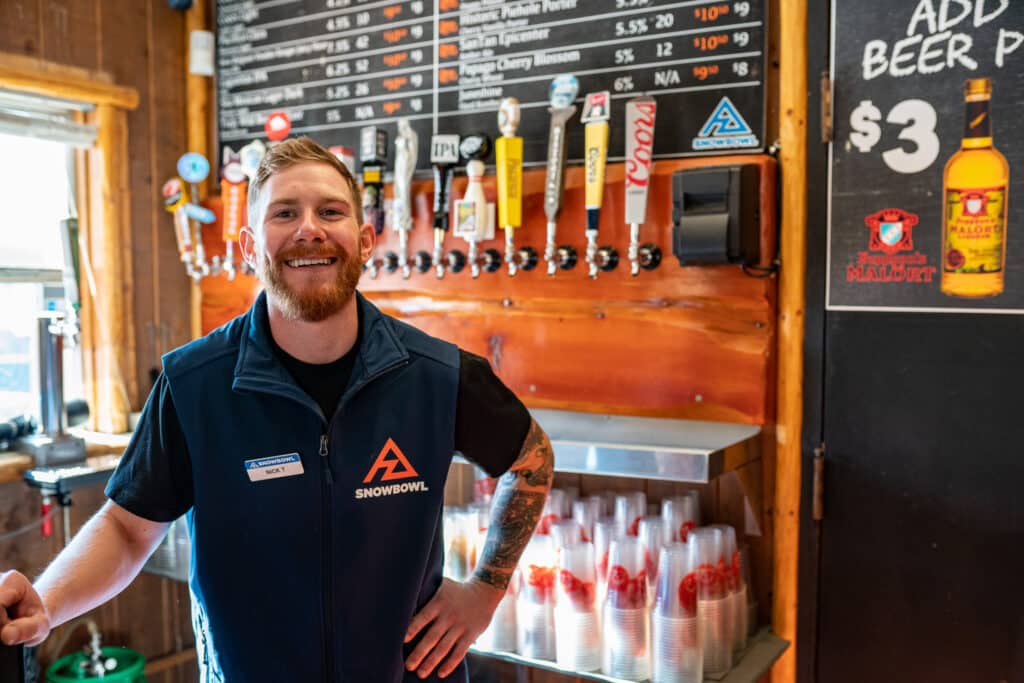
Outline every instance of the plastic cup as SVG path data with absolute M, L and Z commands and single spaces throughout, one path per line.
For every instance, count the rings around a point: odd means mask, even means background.
M 599 610 L 603 608 L 607 592 L 607 577 L 609 565 L 611 543 L 618 538 L 622 537 L 616 522 L 613 517 L 604 517 L 595 522 L 594 531 L 595 565 L 597 580 Z
M 601 501 L 600 497 L 587 497 L 589 498 L 575 501 L 572 507 L 572 517 L 581 527 L 584 541 L 593 542 L 594 526 L 595 522 L 601 515 Z
M 747 625 L 747 598 L 746 589 L 743 583 L 740 557 L 737 544 L 735 529 L 729 525 L 717 524 L 712 526 L 721 530 L 723 535 L 723 544 L 724 574 L 732 605 L 730 622 L 732 626 L 732 644 L 733 652 L 738 652 L 745 646 Z
M 696 491 L 692 491 L 684 495 L 667 498 L 662 501 L 661 513 L 673 541 L 687 542 L 688 533 L 698 526 L 700 519 L 699 498 Z
M 603 623 L 602 672 L 611 677 L 637 681 L 647 680 L 650 676 L 650 623 L 648 610 L 642 607 L 637 609 L 619 609 L 611 606 L 611 601 L 605 607 L 603 614 Z
M 627 494 L 616 496 L 615 500 L 614 515 L 621 532 L 625 535 L 634 536 L 638 534 L 639 520 L 646 514 L 646 495 L 638 490 Z
M 553 660 L 555 656 L 555 636 L 553 606 L 557 566 L 555 561 L 553 545 L 549 536 L 535 536 L 528 543 L 519 564 L 519 587 L 516 605 L 517 651 L 525 656 L 541 659 Z
M 491 651 L 515 652 L 517 648 L 516 607 L 516 593 L 510 589 L 503 597 L 497 607 L 490 623 L 485 631 L 477 638 L 476 645 L 481 648 Z
M 567 516 L 568 507 L 566 495 L 564 491 L 560 489 L 551 489 L 545 502 L 541 518 L 539 522 L 535 534 L 546 535 L 550 533 L 551 524 Z
M 549 535 L 552 541 L 552 544 L 557 554 L 560 550 L 569 546 L 583 542 L 583 537 L 582 528 L 576 520 L 572 519 L 561 519 L 551 524 Z
M 457 581 L 464 581 L 468 579 L 473 569 L 473 551 L 477 534 L 475 520 L 475 513 L 465 508 L 453 507 L 444 509 L 443 528 L 445 553 L 444 576 Z
M 475 503 L 490 503 L 496 489 L 497 479 L 491 477 L 481 468 L 474 466 L 474 474 L 473 499 Z
M 560 666 L 581 671 L 593 671 L 599 669 L 601 662 L 600 620 L 597 608 L 596 591 L 596 573 L 594 559 L 594 546 L 590 543 L 578 543 L 563 549 L 560 559 L 559 579 L 556 586 L 555 626 L 556 632 L 556 661 Z
M 664 547 L 660 557 L 657 589 L 651 617 L 652 627 L 652 680 L 656 683 L 664 682 L 699 683 L 702 679 L 702 661 L 697 614 L 697 578 L 687 544 L 675 543 Z
M 659 566 L 659 558 L 663 547 L 668 542 L 667 529 L 661 517 L 653 516 L 646 516 L 640 520 L 638 528 L 638 535 L 644 550 L 645 565 L 648 581 L 648 595 L 653 597 Z
M 704 674 L 723 674 L 732 667 L 733 617 L 734 602 L 730 599 L 723 556 L 724 544 L 722 529 L 713 527 L 701 527 L 691 532 L 687 543 L 691 565 L 697 568 L 697 597 L 699 636 L 702 645 L 704 669 Z

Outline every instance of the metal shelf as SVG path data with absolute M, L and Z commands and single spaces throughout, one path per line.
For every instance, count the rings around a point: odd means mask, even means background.
M 747 646 L 738 656 L 733 668 L 723 676 L 705 678 L 705 683 L 756 683 L 771 667 L 788 646 L 788 642 L 774 635 L 767 628 L 760 631 L 750 639 Z M 598 673 L 577 671 L 560 667 L 552 661 L 534 659 L 507 652 L 495 652 L 472 646 L 468 652 L 480 656 L 559 673 L 585 680 L 598 681 L 606 683 L 632 683 L 626 680 L 615 678 Z
M 706 483 L 723 473 L 757 458 L 757 438 L 761 430 L 759 426 L 733 423 L 607 415 L 535 408 L 530 413 L 548 435 L 555 451 L 556 471 L 562 472 L 699 483 Z M 456 462 L 468 463 L 462 456 L 457 455 Z

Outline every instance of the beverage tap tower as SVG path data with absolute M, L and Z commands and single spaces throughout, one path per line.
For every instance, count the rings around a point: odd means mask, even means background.
M 548 265 L 548 275 L 553 277 L 557 268 L 570 269 L 575 265 L 576 259 L 575 251 L 570 245 L 558 248 L 557 253 L 555 244 L 558 215 L 561 209 L 566 151 L 566 124 L 576 111 L 576 107 L 573 103 L 579 91 L 579 84 L 575 75 L 560 75 L 553 80 L 549 89 L 549 96 L 551 120 L 549 132 L 547 162 L 545 185 L 545 212 L 547 220 L 547 236 L 544 257 Z
M 585 123 L 585 168 L 586 236 L 587 240 L 586 257 L 590 277 L 596 279 L 600 270 L 612 270 L 617 263 L 618 258 L 614 248 L 604 247 L 599 252 L 597 239 L 601 207 L 602 207 L 609 132 L 610 104 L 610 92 L 605 91 L 587 94 L 580 122 Z
M 387 154 L 387 133 L 382 129 L 375 127 L 362 128 L 360 135 L 360 160 L 362 164 L 363 198 L 364 220 L 374 226 L 377 236 L 383 232 L 385 220 L 383 200 L 383 177 Z M 366 264 L 371 277 L 375 279 L 379 272 L 375 254 L 371 254 Z
M 418 136 L 405 118 L 398 120 L 398 134 L 395 141 L 395 152 L 394 194 L 392 208 L 392 224 L 399 236 L 398 266 L 401 270 L 403 278 L 408 279 L 411 273 L 408 252 L 409 233 L 413 225 L 411 184 L 417 161 L 418 151 Z
M 468 181 L 464 197 L 457 203 L 457 220 L 455 234 L 466 239 L 469 245 L 468 259 L 473 279 L 480 276 L 480 259 L 478 253 L 478 244 L 480 240 L 493 238 L 493 220 L 491 214 L 492 205 L 487 202 L 482 180 L 485 169 L 483 160 L 490 153 L 491 145 L 490 138 L 482 133 L 462 137 L 459 147 L 460 156 L 467 162 L 466 169 Z M 488 253 L 485 258 L 488 272 L 495 270 L 494 253 Z
M 632 276 L 637 276 L 641 268 L 652 270 L 660 264 L 661 252 L 657 246 L 649 243 L 639 246 L 640 226 L 646 222 L 647 199 L 653 162 L 654 129 L 656 113 L 656 101 L 651 97 L 642 96 L 629 100 L 626 105 L 625 192 L 625 222 L 630 225 L 630 243 L 628 253 Z
M 431 142 L 431 160 L 434 176 L 434 195 L 433 210 L 434 244 L 433 259 L 436 269 L 436 278 L 443 279 L 445 272 L 445 264 L 443 251 L 445 238 L 449 228 L 449 213 L 448 202 L 454 170 L 459 158 L 459 136 L 452 134 L 433 135 Z
M 499 221 L 505 232 L 505 241 L 506 247 L 505 258 L 510 276 L 515 276 L 520 265 L 524 270 L 531 270 L 536 264 L 536 254 L 532 248 L 526 246 L 518 253 L 515 246 L 514 232 L 521 225 L 522 187 L 523 139 L 515 135 L 520 121 L 520 106 L 517 98 L 512 97 L 502 100 L 498 113 L 498 125 L 503 135 L 496 140 L 495 148 L 497 180 L 499 200 Z

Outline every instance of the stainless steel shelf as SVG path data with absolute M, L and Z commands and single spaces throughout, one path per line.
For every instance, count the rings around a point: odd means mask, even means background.
M 733 423 L 607 415 L 535 408 L 531 413 L 550 438 L 555 451 L 556 471 L 562 472 L 701 483 L 707 483 L 724 472 L 756 457 L 756 439 L 761 430 L 759 426 Z M 456 461 L 466 463 L 464 458 L 457 456 Z
M 705 679 L 705 683 L 756 683 L 771 667 L 788 646 L 788 642 L 774 635 L 767 629 L 763 629 L 750 639 L 747 646 L 739 655 L 733 668 L 724 676 Z M 495 652 L 472 646 L 469 651 L 473 654 L 485 657 L 560 673 L 585 680 L 600 681 L 606 683 L 630 683 L 632 682 L 592 672 L 581 672 L 560 667 L 552 661 L 534 659 L 507 652 Z

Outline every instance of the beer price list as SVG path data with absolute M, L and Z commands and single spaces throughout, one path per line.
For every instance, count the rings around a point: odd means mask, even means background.
M 623 158 L 625 101 L 639 95 L 652 95 L 658 102 L 654 157 L 763 150 L 765 0 L 695 1 L 641 0 L 415 0 L 385 2 L 362 0 L 219 0 L 217 8 L 218 127 L 220 144 L 236 148 L 262 136 L 268 115 L 283 110 L 291 120 L 292 135 L 307 135 L 326 145 L 343 145 L 357 151 L 360 128 L 373 125 L 385 128 L 393 142 L 397 118 L 407 118 L 419 136 L 418 168 L 429 168 L 429 138 L 436 133 L 499 135 L 496 110 L 503 97 L 516 97 L 521 102 L 525 163 L 544 163 L 549 122 L 549 84 L 559 74 L 574 74 L 580 82 L 579 103 L 588 92 L 612 92 L 610 161 Z M 576 115 L 568 126 L 568 161 L 581 161 L 584 131 Z

